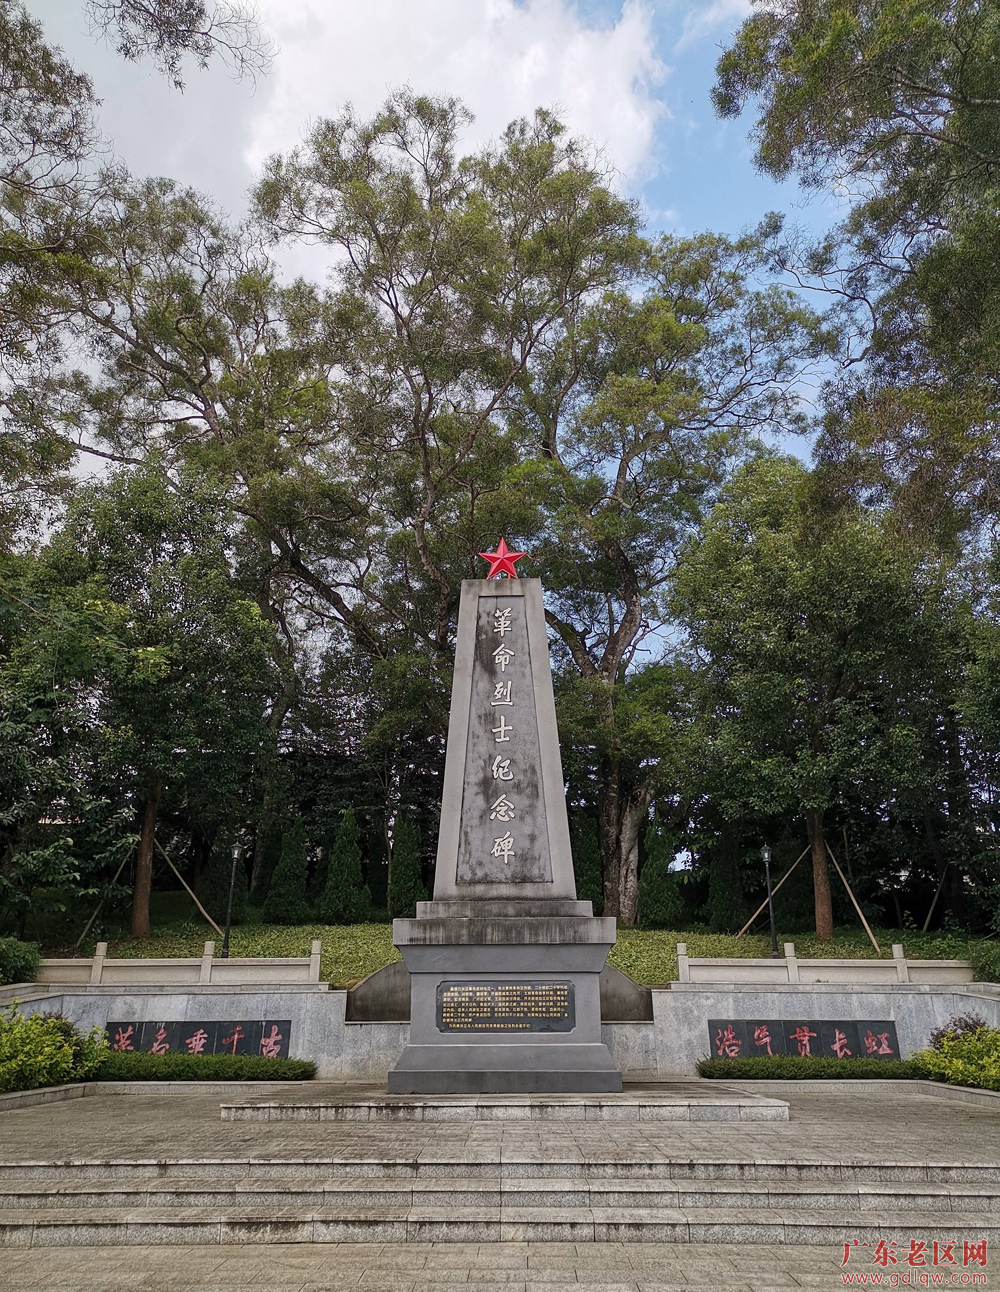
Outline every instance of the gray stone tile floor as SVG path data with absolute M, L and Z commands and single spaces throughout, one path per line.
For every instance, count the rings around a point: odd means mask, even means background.
M 795 1091 L 788 1123 L 455 1123 L 374 1125 L 343 1123 L 222 1123 L 218 1095 L 116 1095 L 17 1110 L 0 1114 L 0 1158 L 3 1162 L 186 1158 L 452 1158 L 496 1162 L 534 1157 L 628 1159 L 674 1158 L 995 1165 L 1000 1180 L 1000 1110 L 914 1094 Z M 349 1287 L 374 1292 L 442 1292 L 472 1283 L 478 1292 L 556 1292 L 567 1287 L 605 1292 L 667 1292 L 672 1289 L 739 1292 L 842 1288 L 842 1246 L 628 1243 L 508 1243 L 498 1244 L 333 1244 L 5 1249 L 0 1255 L 0 1289 L 46 1292 L 316 1292 Z M 866 1255 L 852 1258 L 848 1270 L 870 1271 Z M 927 1237 L 959 1237 L 942 1231 Z
M 842 1247 L 561 1243 L 506 1243 L 500 1244 L 375 1245 L 371 1244 L 245 1246 L 227 1250 L 209 1246 L 6 1250 L 0 1263 L 0 1288 L 28 1292 L 333 1292 L 353 1287 L 362 1292 L 450 1292 L 469 1284 L 479 1292 L 634 1292 L 779 1292 L 799 1288 L 819 1292 L 845 1286 L 841 1273 Z M 870 1271 L 868 1259 L 857 1260 L 852 1253 L 847 1271 Z M 1000 1263 L 992 1253 L 985 1272 L 988 1288 Z
M 529 1160 L 539 1155 L 564 1161 L 599 1155 L 603 1160 L 660 1158 L 997 1164 L 1000 1179 L 1000 1108 L 961 1103 L 934 1095 L 812 1091 L 791 1093 L 789 1122 L 620 1123 L 610 1122 L 302 1123 L 222 1122 L 218 1095 L 108 1095 L 0 1113 L 0 1161 L 107 1159 L 217 1158 L 366 1158 L 503 1161 Z M 321 1098 L 325 1087 L 317 1083 L 309 1092 Z

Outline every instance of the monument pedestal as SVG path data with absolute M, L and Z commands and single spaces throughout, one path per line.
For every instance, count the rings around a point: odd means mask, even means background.
M 601 1039 L 600 974 L 615 937 L 615 919 L 593 916 L 591 904 L 576 897 L 541 587 L 537 579 L 466 580 L 462 587 L 433 901 L 418 903 L 415 919 L 395 919 L 392 934 L 411 976 L 410 1041 L 388 1079 L 393 1094 L 532 1093 L 600 1093 L 621 1091 L 621 1076 Z
M 601 1093 L 621 1091 L 621 1077 L 601 1036 L 599 981 L 608 950 L 615 940 L 615 920 L 592 915 L 589 901 L 475 902 L 475 914 L 465 914 L 471 903 L 427 902 L 418 904 L 417 919 L 394 921 L 394 937 L 411 975 L 410 1041 L 389 1079 L 388 1092 L 403 1094 L 491 1093 Z

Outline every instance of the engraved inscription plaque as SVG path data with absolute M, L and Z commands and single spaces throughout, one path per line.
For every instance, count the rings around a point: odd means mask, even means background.
M 439 983 L 437 989 L 437 1027 L 442 1032 L 567 1032 L 575 1028 L 575 1004 L 573 983 L 567 982 L 532 982 L 498 981 L 452 982 Z

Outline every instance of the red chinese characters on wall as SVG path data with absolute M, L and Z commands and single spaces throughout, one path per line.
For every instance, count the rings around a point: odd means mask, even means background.
M 288 1057 L 291 1035 L 291 1022 L 287 1020 L 211 1020 L 138 1022 L 129 1020 L 108 1022 L 105 1033 L 113 1050 L 143 1052 L 161 1056 L 171 1053 L 202 1055 L 259 1055 L 265 1057 Z
M 710 1054 L 717 1058 L 768 1057 L 787 1055 L 802 1057 L 830 1057 L 847 1062 L 858 1057 L 878 1057 L 884 1059 L 898 1059 L 900 1054 L 895 1025 L 891 1020 L 865 1021 L 845 1020 L 761 1019 L 708 1019 Z

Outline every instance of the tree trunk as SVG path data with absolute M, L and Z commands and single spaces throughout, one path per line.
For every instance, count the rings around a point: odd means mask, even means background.
M 598 798 L 599 839 L 604 880 L 604 915 L 614 915 L 622 926 L 633 926 L 637 921 L 639 833 L 649 805 L 649 793 L 644 790 L 637 795 L 626 786 L 621 765 L 617 759 L 602 759 L 599 771 Z
M 620 913 L 621 890 L 620 886 L 621 858 L 619 842 L 621 780 L 621 769 L 618 761 L 608 758 L 601 758 L 598 774 L 598 828 L 604 890 L 604 915 L 618 917 Z
M 132 936 L 145 937 L 150 934 L 150 900 L 152 884 L 152 859 L 158 808 L 162 790 L 162 782 L 157 782 L 149 789 L 144 807 L 136 864 L 130 927 Z
M 816 935 L 821 939 L 832 939 L 834 932 L 832 901 L 822 812 L 810 811 L 805 816 L 812 857 Z

